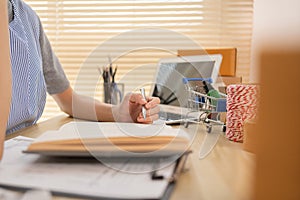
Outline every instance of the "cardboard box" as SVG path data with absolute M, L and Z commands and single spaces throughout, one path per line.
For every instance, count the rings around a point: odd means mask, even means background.
M 218 89 L 220 92 L 226 94 L 226 88 L 228 85 L 235 84 L 242 84 L 242 77 L 227 77 L 221 76 L 223 77 L 218 77 L 217 82 L 218 83 L 224 83 L 225 86 L 219 86 Z
M 246 120 L 244 123 L 244 132 L 243 145 L 243 149 L 246 151 L 253 153 L 255 153 L 256 147 L 257 149 L 257 142 L 256 137 L 257 132 L 256 131 L 256 127 L 257 125 L 255 121 L 251 120 Z
M 300 71 L 300 50 L 272 49 L 273 53 L 268 47 L 261 55 L 260 66 L 261 99 L 256 133 L 257 148 L 255 151 L 257 155 L 256 172 L 255 197 L 252 199 L 261 200 L 269 199 L 276 200 L 288 199 L 293 200 L 300 199 L 300 175 L 299 171 L 300 167 L 300 136 L 299 131 L 300 89 L 299 91 L 300 81 L 299 77 Z

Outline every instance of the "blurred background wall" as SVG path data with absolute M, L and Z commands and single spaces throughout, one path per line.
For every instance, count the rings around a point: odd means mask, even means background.
M 250 80 L 253 82 L 257 82 L 258 78 L 258 69 L 259 57 L 262 48 L 276 49 L 282 51 L 293 48 L 294 49 L 300 49 L 300 0 L 255 0 L 254 3 L 253 26 L 252 46 L 251 53 L 251 63 Z

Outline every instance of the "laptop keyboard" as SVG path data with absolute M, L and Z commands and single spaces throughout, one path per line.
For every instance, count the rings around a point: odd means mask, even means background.
M 169 120 L 178 120 L 183 119 L 186 117 L 180 114 L 165 112 L 159 112 L 159 117 L 160 119 Z

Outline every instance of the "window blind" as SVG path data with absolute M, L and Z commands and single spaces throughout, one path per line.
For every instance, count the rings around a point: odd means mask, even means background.
M 97 71 L 97 67 L 101 68 L 107 64 L 107 56 L 118 49 L 117 57 L 113 57 L 114 65 L 118 65 L 117 81 L 125 83 L 125 92 L 131 91 L 141 84 L 151 82 L 156 68 L 156 64 L 159 59 L 165 57 L 176 56 L 175 49 L 183 49 L 192 48 L 190 44 L 186 44 L 185 39 L 190 39 L 202 48 L 217 47 L 234 47 L 238 48 L 237 76 L 242 76 L 246 83 L 249 79 L 250 55 L 252 26 L 253 0 L 106 0 L 25 0 L 39 15 L 46 33 L 56 54 L 60 60 L 65 71 L 72 85 L 82 93 L 95 97 L 102 101 L 101 77 Z M 59 109 L 51 97 L 48 97 L 44 114 L 42 119 L 46 119 L 58 113 Z M 163 46 L 165 48 L 150 48 L 152 43 L 155 47 Z M 163 31 L 154 31 L 161 28 Z M 148 31 L 138 32 L 144 29 Z M 140 48 L 143 44 L 145 48 Z

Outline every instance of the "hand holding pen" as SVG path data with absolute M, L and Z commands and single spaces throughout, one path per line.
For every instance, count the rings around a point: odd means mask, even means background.
M 151 123 L 159 118 L 158 112 L 159 114 L 160 109 L 158 105 L 160 104 L 160 99 L 157 97 L 146 97 L 144 88 L 141 88 L 140 91 L 141 94 L 138 98 L 137 96 L 138 102 L 141 106 L 142 105 L 140 112 L 141 113 L 137 118 L 137 122 L 144 123 Z
M 160 104 L 160 99 L 156 97 L 146 97 L 144 88 L 140 89 L 141 94 L 137 93 L 130 93 L 125 96 L 121 103 L 112 107 L 113 120 L 120 122 L 130 122 L 149 123 L 153 123 L 153 121 L 158 119 L 158 114 L 160 109 L 158 105 Z M 117 66 L 113 70 L 112 63 L 110 57 L 108 57 L 110 63 L 108 67 L 104 68 L 98 68 L 99 73 L 101 74 L 104 81 L 104 85 L 115 85 L 115 77 L 117 70 Z M 112 87 L 104 87 L 104 94 L 110 94 L 110 92 L 105 89 L 117 89 Z M 111 103 L 111 99 L 104 98 L 105 103 Z M 106 95 L 103 96 L 106 97 Z
M 145 123 L 149 124 L 158 119 L 158 114 L 160 110 L 159 105 L 161 100 L 157 97 L 145 97 L 145 98 L 139 93 L 129 93 L 124 96 L 124 97 L 123 101 L 118 105 L 114 107 L 113 108 L 113 116 L 115 121 L 122 122 L 132 122 Z M 142 114 L 142 107 L 145 107 L 145 112 L 144 110 Z

